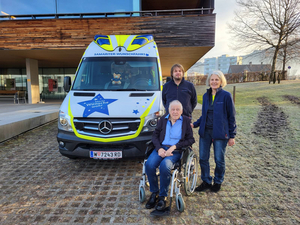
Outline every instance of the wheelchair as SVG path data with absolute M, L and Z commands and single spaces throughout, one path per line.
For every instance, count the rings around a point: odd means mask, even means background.
M 178 151 L 182 152 L 181 153 L 181 157 L 179 161 L 174 164 L 172 171 L 172 176 L 170 186 L 170 205 L 163 211 L 154 210 L 150 215 L 158 216 L 162 216 L 169 215 L 172 205 L 172 199 L 175 194 L 175 199 L 177 210 L 182 213 L 185 209 L 185 203 L 182 195 L 179 188 L 183 185 L 184 190 L 187 196 L 190 196 L 194 191 L 196 186 L 198 174 L 198 158 L 193 151 L 191 147 L 188 147 Z M 145 158 L 143 163 L 142 177 L 139 186 L 139 200 L 142 204 L 146 199 L 145 190 L 146 186 L 149 186 L 149 182 L 147 180 L 145 168 L 145 164 L 147 160 Z M 154 149 L 154 145 L 151 143 L 147 143 L 148 145 L 146 152 L 146 158 L 149 156 Z

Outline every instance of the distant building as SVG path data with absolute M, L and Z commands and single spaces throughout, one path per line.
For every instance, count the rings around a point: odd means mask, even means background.
M 214 57 L 212 58 L 206 58 L 204 62 L 204 73 L 205 75 L 212 74 L 210 73 L 218 68 L 217 59 L 218 58 Z
M 254 64 L 262 64 L 260 63 L 266 64 L 270 64 L 272 61 L 273 54 L 269 51 L 264 51 L 256 50 L 251 53 L 247 55 L 243 55 L 243 64 L 247 65 L 247 64 L 251 63 Z
M 222 71 L 225 75 L 227 73 L 230 66 L 233 65 L 241 65 L 242 63 L 242 57 L 238 56 L 233 56 L 225 55 L 220 56 L 222 57 L 218 57 L 218 70 Z
M 254 64 L 262 64 L 260 63 L 266 64 L 270 64 L 272 63 L 273 53 L 275 53 L 271 50 L 266 51 L 260 50 L 256 50 L 251 53 L 247 55 L 242 56 L 243 58 L 243 64 L 249 64 L 251 61 L 253 65 Z M 289 76 L 293 77 L 294 76 L 300 75 L 300 66 L 298 61 L 296 60 L 298 59 L 294 59 L 287 62 L 286 67 L 288 75 Z M 281 70 L 282 68 L 282 61 L 278 60 L 277 61 L 276 66 L 276 70 Z M 290 69 L 288 68 L 290 65 Z
M 204 62 L 205 66 L 204 67 L 204 74 L 207 75 L 213 73 L 211 72 L 215 70 L 219 70 L 221 71 L 225 74 L 227 73 L 230 66 L 233 65 L 241 65 L 242 63 L 242 57 L 238 56 L 230 56 L 226 54 L 219 57 L 210 58 L 206 58 Z
M 204 62 L 198 61 L 190 68 L 189 68 L 187 72 L 187 76 L 193 76 L 201 74 L 204 74 Z
M 244 65 L 232 65 L 229 67 L 228 74 L 235 73 L 241 73 L 246 71 L 249 72 L 266 72 L 271 70 L 271 64 L 262 64 L 264 63 L 258 64 L 252 64 L 252 62 L 248 63 L 250 64 Z

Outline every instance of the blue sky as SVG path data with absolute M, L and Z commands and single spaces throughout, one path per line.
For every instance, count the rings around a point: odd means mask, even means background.
M 234 19 L 234 12 L 237 8 L 236 0 L 215 0 L 215 8 L 214 13 L 216 13 L 216 28 L 215 47 L 207 53 L 204 57 L 207 58 L 214 57 L 218 57 L 224 54 L 227 54 L 231 56 L 236 56 L 241 55 L 246 53 L 243 52 L 237 52 L 231 49 L 229 45 L 230 45 L 231 39 L 232 39 L 229 33 L 229 30 L 227 26 L 227 23 L 231 23 L 229 22 Z

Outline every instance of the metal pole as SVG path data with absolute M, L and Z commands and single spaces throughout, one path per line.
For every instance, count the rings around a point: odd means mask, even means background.
M 236 86 L 233 86 L 233 99 L 235 105 L 235 96 L 236 90 Z
M 57 0 L 55 0 L 55 10 L 57 16 Z

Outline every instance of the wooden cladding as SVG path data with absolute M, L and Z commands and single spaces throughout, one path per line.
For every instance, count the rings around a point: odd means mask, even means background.
M 45 49 L 85 49 L 92 40 L 96 34 L 110 35 L 115 34 L 153 34 L 158 47 L 189 47 L 214 46 L 215 32 L 215 14 L 207 15 L 170 16 L 142 17 L 105 18 L 75 19 L 54 19 L 32 20 L 20 20 L 0 21 L 0 50 L 22 50 Z

